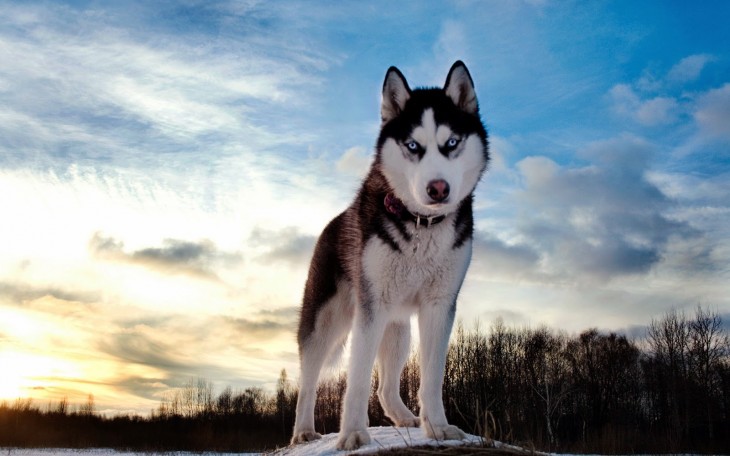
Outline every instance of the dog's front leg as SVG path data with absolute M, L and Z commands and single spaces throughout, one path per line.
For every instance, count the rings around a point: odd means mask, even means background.
M 448 343 L 455 312 L 455 301 L 440 301 L 423 304 L 419 312 L 419 328 L 421 361 L 420 365 L 421 379 L 419 395 L 421 426 L 430 438 L 441 440 L 461 439 L 465 438 L 465 433 L 455 426 L 449 425 L 446 418 L 443 404 L 442 393 L 443 380 Z
M 353 450 L 371 442 L 367 431 L 368 421 L 368 399 L 370 392 L 372 372 L 377 349 L 382 338 L 385 325 L 385 318 L 382 312 L 375 311 L 372 303 L 361 304 L 356 311 L 352 334 L 351 348 L 346 391 L 343 406 L 343 412 L 337 446 L 338 450 Z

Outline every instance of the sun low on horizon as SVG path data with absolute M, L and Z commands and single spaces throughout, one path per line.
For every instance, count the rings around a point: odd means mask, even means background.
M 43 316 L 7 308 L 0 308 L 0 332 L 13 341 L 12 345 L 5 343 L 0 351 L 0 365 L 8 366 L 0 377 L 0 401 L 12 406 L 16 400 L 29 400 L 36 406 L 54 409 L 62 400 L 73 407 L 86 402 L 90 395 L 97 398 L 104 407 L 116 402 L 117 407 L 99 411 L 117 413 L 141 409 L 145 402 L 112 387 L 105 379 L 112 370 L 121 370 L 124 366 L 112 366 L 110 360 L 104 360 L 88 351 L 84 352 L 83 343 L 77 340 L 79 329 L 61 321 L 53 321 Z M 120 404 L 128 404 L 129 409 L 119 408 Z
M 453 61 L 464 60 L 472 77 L 489 137 L 491 162 L 475 193 L 474 253 L 458 302 L 457 317 L 466 328 L 500 321 L 513 326 L 544 326 L 575 335 L 591 327 L 642 338 L 647 324 L 672 309 L 692 311 L 699 303 L 730 320 L 730 41 L 726 19 L 730 5 L 620 1 L 603 4 L 527 0 L 510 2 L 404 2 L 395 16 L 387 2 L 324 4 L 290 1 L 239 4 L 225 1 L 181 3 L 4 2 L 0 23 L 0 403 L 26 398 L 45 408 L 60 401 L 83 405 L 91 395 L 102 414 L 149 413 L 168 395 L 195 378 L 209 379 L 217 390 L 259 387 L 271 393 L 283 368 L 294 384 L 299 374 L 296 327 L 311 254 L 321 229 L 350 204 L 371 162 L 380 124 L 380 97 L 386 70 L 394 64 L 413 86 L 441 86 Z

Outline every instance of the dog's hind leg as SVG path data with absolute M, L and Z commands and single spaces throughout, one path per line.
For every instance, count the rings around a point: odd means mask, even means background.
M 349 286 L 337 293 L 318 313 L 314 331 L 300 342 L 300 377 L 299 394 L 297 402 L 295 423 L 291 443 L 296 444 L 321 438 L 320 434 L 315 431 L 314 413 L 318 380 L 324 364 L 331 359 L 334 354 L 340 351 L 346 339 L 352 323 L 352 306 L 350 302 Z
M 315 431 L 314 420 L 314 411 L 316 400 L 316 390 L 320 372 L 326 357 L 325 348 L 321 343 L 310 338 L 304 346 L 300 347 L 300 367 L 299 393 L 297 401 L 295 423 L 291 443 L 293 444 L 302 443 L 321 438 L 321 435 Z
M 400 395 L 400 376 L 407 359 L 410 347 L 410 326 L 409 321 L 391 323 L 387 326 L 380 344 L 377 359 L 379 379 L 378 392 L 378 397 L 386 415 L 393 421 L 396 426 L 411 427 L 419 427 L 420 421 L 404 404 Z

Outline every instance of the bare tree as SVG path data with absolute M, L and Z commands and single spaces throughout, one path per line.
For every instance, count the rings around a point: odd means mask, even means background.
M 68 399 L 67 397 L 63 397 L 59 402 L 55 412 L 61 415 L 65 415 L 68 414 L 69 410 L 69 406 Z
M 647 334 L 653 357 L 657 363 L 658 374 L 664 379 L 667 389 L 664 401 L 669 414 L 670 428 L 675 434 L 669 438 L 677 441 L 686 437 L 689 426 L 689 394 L 687 394 L 687 383 L 689 368 L 689 355 L 690 335 L 689 326 L 686 316 L 682 313 L 672 310 L 659 320 L 652 320 L 648 328 Z
M 294 417 L 294 410 L 296 402 L 297 393 L 293 388 L 290 383 L 285 369 L 282 369 L 277 383 L 276 397 L 275 399 L 276 415 L 280 418 L 282 427 L 282 432 L 286 433 L 292 428 Z
M 560 419 L 559 408 L 570 392 L 571 384 L 567 375 L 567 369 L 565 364 L 564 349 L 567 338 L 560 336 L 554 336 L 545 328 L 541 328 L 530 333 L 525 346 L 525 366 L 528 373 L 531 388 L 535 396 L 543 406 L 543 417 L 550 445 L 557 444 L 556 431 Z
M 573 401 L 579 418 L 581 436 L 584 441 L 589 437 L 608 438 L 606 433 L 615 430 L 618 425 L 637 431 L 641 405 L 642 375 L 639 362 L 640 350 L 623 336 L 614 333 L 602 334 L 596 329 L 589 329 L 568 342 L 566 353 L 574 386 Z
M 217 414 L 222 415 L 231 415 L 234 411 L 233 391 L 230 386 L 227 386 L 220 394 L 215 401 L 215 409 Z
M 699 399 L 704 403 L 704 410 L 707 422 L 708 435 L 711 440 L 714 436 L 713 416 L 718 404 L 716 394 L 719 390 L 720 377 L 718 373 L 717 368 L 730 347 L 730 339 L 722 330 L 722 322 L 718 313 L 703 309 L 698 305 L 693 319 L 688 322 L 689 330 L 689 351 L 692 362 L 691 370 L 704 396 Z
M 95 400 L 93 394 L 89 394 L 87 398 L 87 402 L 85 404 L 81 404 L 79 408 L 79 414 L 85 416 L 93 416 L 95 412 Z

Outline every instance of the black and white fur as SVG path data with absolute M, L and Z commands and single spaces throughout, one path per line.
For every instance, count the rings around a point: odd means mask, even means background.
M 372 368 L 377 358 L 379 378 L 378 396 L 386 415 L 398 426 L 421 426 L 429 437 L 437 439 L 461 439 L 465 433 L 447 422 L 441 397 L 445 360 L 458 294 L 471 259 L 473 227 L 473 192 L 488 163 L 487 133 L 480 119 L 473 82 L 465 65 L 458 60 L 449 71 L 444 88 L 411 90 L 400 70 L 391 66 L 384 81 L 381 111 L 382 122 L 375 158 L 353 204 L 326 226 L 315 248 L 304 293 L 298 337 L 301 368 L 300 387 L 292 444 L 320 438 L 313 423 L 318 378 L 323 364 L 340 350 L 352 329 L 351 352 L 338 448 L 349 451 L 369 442 L 367 410 Z M 410 350 L 410 315 L 418 314 L 421 381 L 419 392 L 420 416 L 416 418 L 399 397 L 400 375 Z

